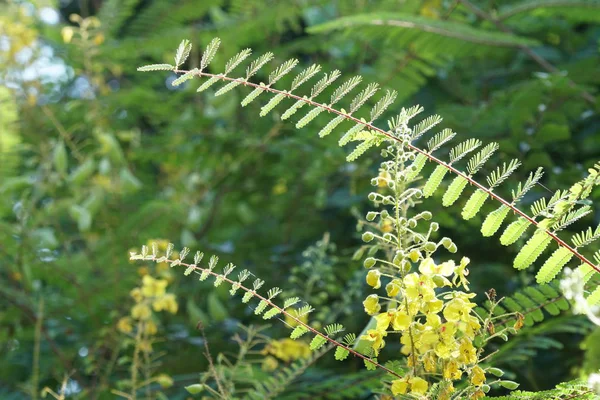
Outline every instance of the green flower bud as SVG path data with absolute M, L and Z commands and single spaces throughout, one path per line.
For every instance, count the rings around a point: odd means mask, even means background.
M 369 258 L 365 259 L 363 264 L 365 268 L 369 268 L 373 267 L 376 263 L 376 262 L 375 258 L 371 257 L 367 257 Z
M 372 232 L 364 232 L 362 235 L 362 240 L 365 242 L 369 242 L 373 240 L 374 238 L 374 236 Z

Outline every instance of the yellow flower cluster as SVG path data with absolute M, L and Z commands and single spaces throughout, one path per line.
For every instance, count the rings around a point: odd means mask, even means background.
M 298 340 L 294 340 L 289 338 L 271 341 L 264 348 L 261 353 L 266 356 L 263 362 L 263 369 L 268 370 L 274 370 L 278 365 L 277 359 L 287 363 L 293 361 L 310 357 L 311 353 L 310 346 L 306 343 Z
M 386 285 L 387 299 L 387 310 L 383 313 L 379 296 L 373 294 L 367 297 L 363 303 L 366 312 L 375 317 L 376 327 L 367 331 L 360 339 L 369 342 L 376 356 L 385 345 L 385 338 L 391 333 L 400 334 L 401 351 L 407 358 L 408 366 L 414 370 L 402 379 L 393 380 L 391 390 L 394 395 L 409 393 L 421 396 L 427 392 L 430 383 L 422 377 L 438 375 L 447 381 L 450 394 L 453 390 L 451 382 L 461 379 L 464 373 L 468 374 L 472 385 L 480 387 L 486 382 L 485 373 L 478 365 L 478 353 L 472 342 L 481 330 L 480 321 L 473 311 L 476 304 L 470 301 L 475 295 L 455 289 L 463 288 L 468 291 L 467 270 L 469 259 L 464 257 L 458 266 L 451 260 L 438 265 L 430 258 L 425 258 L 420 264 L 417 272 L 408 273 L 401 278 L 394 278 Z M 366 277 L 367 284 L 376 289 L 380 288 L 383 273 L 377 270 L 370 270 Z M 442 292 L 442 287 L 451 289 Z
M 130 316 L 121 318 L 117 323 L 117 328 L 120 332 L 128 334 L 132 332 L 134 323 L 136 321 L 145 323 L 137 325 L 148 335 L 153 335 L 157 333 L 157 327 L 155 323 L 152 319 L 152 309 L 156 312 L 166 311 L 173 314 L 177 313 L 178 305 L 175 295 L 170 293 L 166 293 L 168 282 L 162 279 L 156 279 L 146 274 L 142 279 L 142 286 L 134 288 L 130 293 L 135 302 L 130 312 Z

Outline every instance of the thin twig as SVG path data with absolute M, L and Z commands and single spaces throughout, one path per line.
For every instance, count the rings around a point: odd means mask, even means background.
M 208 343 L 203 324 L 201 320 L 199 320 L 196 327 L 200 332 L 202 336 L 204 343 L 205 351 L 205 355 L 209 364 L 209 368 L 214 377 L 215 382 L 219 391 L 220 395 L 224 397 L 224 398 L 228 398 L 228 392 L 224 388 L 221 383 L 220 378 L 214 364 L 213 360 Z

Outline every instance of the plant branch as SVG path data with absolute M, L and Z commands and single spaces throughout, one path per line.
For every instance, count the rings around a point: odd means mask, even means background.
M 314 334 L 321 337 L 335 346 L 343 348 L 355 356 L 360 358 L 368 362 L 394 376 L 398 378 L 402 378 L 402 376 L 381 364 L 334 339 L 320 332 L 301 320 L 298 316 L 287 311 L 259 293 L 241 284 L 241 283 L 228 278 L 225 275 L 217 273 L 207 268 L 203 268 L 193 264 L 189 264 L 175 260 L 166 259 L 161 261 L 172 265 L 173 263 L 193 269 L 196 274 L 207 273 L 213 277 L 221 279 L 226 282 L 237 287 L 245 292 L 251 293 L 255 297 L 281 313 Z M 137 260 L 156 261 L 152 255 L 150 258 L 132 258 L 132 260 Z
M 215 78 L 226 81 L 237 82 L 243 85 L 261 89 L 273 93 L 282 95 L 295 100 L 301 101 L 314 107 L 321 108 L 333 114 L 342 116 L 346 119 L 362 125 L 366 128 L 377 132 L 385 136 L 394 141 L 400 142 L 400 139 L 389 132 L 375 126 L 372 123 L 363 121 L 358 118 L 324 104 L 284 91 L 250 82 L 242 78 L 233 78 L 225 76 L 221 74 L 213 74 L 205 72 L 198 72 L 196 76 L 203 76 L 211 78 Z M 491 189 L 484 186 L 466 174 L 460 171 L 451 165 L 441 160 L 424 150 L 408 142 L 407 147 L 416 152 L 425 156 L 431 161 L 442 166 L 456 175 L 461 177 L 469 182 L 473 186 L 489 195 L 493 199 L 509 208 L 516 214 L 524 218 L 531 224 L 539 229 L 538 222 L 515 206 L 515 205 L 496 194 Z M 558 245 L 567 249 L 578 259 L 600 273 L 600 266 L 596 265 L 559 237 L 554 233 L 544 229 L 544 230 Z M 174 73 L 186 73 L 191 72 L 186 70 L 175 70 Z

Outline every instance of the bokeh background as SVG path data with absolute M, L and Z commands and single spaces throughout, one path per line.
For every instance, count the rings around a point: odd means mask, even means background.
M 272 50 L 277 64 L 295 56 L 303 68 L 318 62 L 326 72 L 339 68 L 343 79 L 358 74 L 400 94 L 389 114 L 390 118 L 403 106 L 424 105 L 426 116 L 436 112 L 444 117 L 443 127 L 455 129 L 459 139 L 477 138 L 501 143 L 500 162 L 519 157 L 524 166 L 512 177 L 514 185 L 539 165 L 546 169 L 543 185 L 536 188 L 525 203 L 575 183 L 600 157 L 600 122 L 598 92 L 600 85 L 600 1 L 308 0 L 62 0 L 8 1 L 0 2 L 0 368 L 0 399 L 34 399 L 46 385 L 56 390 L 67 375 L 68 398 L 114 398 L 110 391 L 128 378 L 131 349 L 118 322 L 132 309 L 131 292 L 145 275 L 164 276 L 177 300 L 177 313 L 161 313 L 154 351 L 161 354 L 156 370 L 173 378 L 174 386 L 163 390 L 170 399 L 186 398 L 182 387 L 198 381 L 198 374 L 206 370 L 203 341 L 195 325 L 202 319 L 213 353 L 236 350 L 231 338 L 240 329 L 238 324 L 263 324 L 248 308 L 221 288 L 151 266 L 129 263 L 128 252 L 154 240 L 166 240 L 216 255 L 291 293 L 302 295 L 318 308 L 315 323 L 328 323 L 332 315 L 358 333 L 369 320 L 360 303 L 367 292 L 360 262 L 351 258 L 361 243 L 355 222 L 368 208 L 369 179 L 377 174 L 380 155 L 374 149 L 353 164 L 344 161 L 348 150 L 338 147 L 336 134 L 320 140 L 315 129 L 328 121 L 324 113 L 315 123 L 299 131 L 273 114 L 259 118 L 260 100 L 243 109 L 239 105 L 247 90 L 220 97 L 196 92 L 197 80 L 173 87 L 174 73 L 136 73 L 138 65 L 170 62 L 181 39 L 190 39 L 194 47 L 188 64 L 198 65 L 200 51 L 214 36 L 222 39 L 221 51 L 210 68 L 218 73 L 230 55 L 250 46 L 256 55 Z M 585 346 L 594 340 L 594 332 L 583 319 L 566 314 L 551 325 L 525 331 L 504 358 L 502 366 L 527 390 L 545 389 L 599 365 Z M 511 261 L 519 247 L 503 248 L 495 238 L 483 239 L 480 233 L 481 215 L 465 223 L 460 217 L 461 205 L 444 209 L 438 195 L 423 204 L 442 226 L 440 234 L 454 238 L 460 254 L 471 257 L 471 280 L 476 293 L 493 288 L 504 296 L 533 283 L 533 271 L 514 271 Z M 330 375 L 360 371 L 360 363 L 334 363 L 319 361 L 303 379 L 311 383 Z M 275 339 L 287 336 L 282 324 L 274 324 L 262 332 Z M 383 26 L 375 22 L 384 18 L 405 22 L 402 26 Z M 588 217 L 584 224 L 597 224 L 599 217 Z M 344 27 L 336 20 L 353 16 Z

